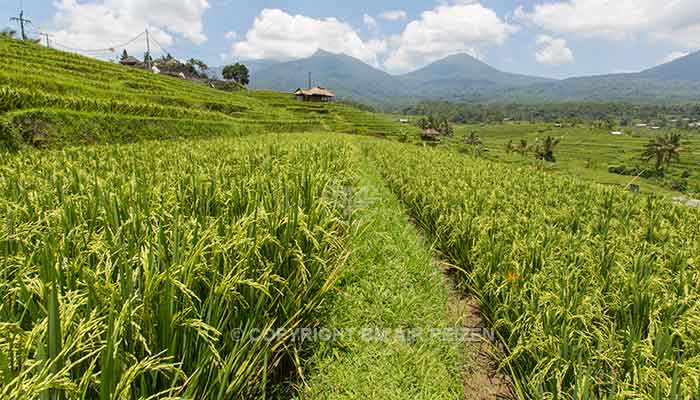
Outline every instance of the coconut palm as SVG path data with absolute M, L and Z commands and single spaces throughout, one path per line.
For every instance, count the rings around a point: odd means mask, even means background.
M 515 147 L 516 152 L 517 152 L 523 156 L 528 155 L 526 154 L 530 151 L 530 147 L 526 139 L 521 139 L 520 143 Z
M 642 154 L 642 159 L 646 161 L 655 160 L 655 166 L 657 171 L 660 170 L 663 164 L 670 165 L 673 160 L 679 161 L 680 157 L 680 154 L 683 149 L 681 141 L 681 135 L 676 133 L 670 133 L 664 136 L 659 136 L 652 140 L 645 146 L 645 150 Z
M 506 154 L 510 154 L 515 151 L 516 151 L 516 147 L 513 142 L 513 140 L 511 140 L 507 143 L 506 143 L 504 148 L 506 153 Z
M 560 139 L 549 136 L 543 141 L 538 140 L 535 146 L 535 157 L 539 160 L 543 160 L 549 162 L 556 162 L 554 154 L 554 150 L 556 146 L 560 143 Z
M 483 144 L 483 143 L 479 136 L 477 136 L 476 132 L 472 131 L 469 136 L 464 138 L 464 144 L 466 144 L 472 146 L 479 146 Z
M 676 133 L 671 133 L 667 135 L 666 154 L 666 164 L 670 165 L 672 161 L 680 161 L 680 154 L 684 149 L 681 142 L 682 138 L 680 134 Z

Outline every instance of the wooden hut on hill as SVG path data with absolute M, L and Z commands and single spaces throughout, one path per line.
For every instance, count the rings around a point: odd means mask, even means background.
M 336 95 L 324 88 L 318 87 L 310 89 L 304 89 L 300 88 L 295 91 L 294 94 L 298 100 L 302 101 L 317 102 L 330 102 L 335 101 Z
M 128 56 L 121 60 L 120 59 L 120 64 L 128 66 L 135 66 L 141 64 L 141 61 L 136 58 L 132 56 Z
M 431 128 L 427 128 L 429 129 L 425 129 L 421 135 L 422 140 L 425 141 L 437 142 L 440 141 L 441 133 L 435 129 Z

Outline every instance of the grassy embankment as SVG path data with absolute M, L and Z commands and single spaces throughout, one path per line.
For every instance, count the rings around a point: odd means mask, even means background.
M 314 366 L 308 386 L 301 391 L 301 398 L 317 399 L 464 399 L 464 388 L 461 382 L 461 364 L 464 359 L 459 342 L 444 341 L 430 335 L 430 329 L 454 328 L 454 316 L 449 315 L 447 290 L 440 271 L 432 261 L 430 248 L 420 241 L 401 204 L 365 159 L 360 162 L 360 176 L 354 199 L 356 209 L 353 216 L 348 245 L 352 253 L 343 272 L 325 324 L 342 332 L 355 332 L 347 337 L 322 345 L 311 360 Z M 416 340 L 411 340 L 410 335 L 423 331 Z M 363 330 L 369 336 L 362 338 Z

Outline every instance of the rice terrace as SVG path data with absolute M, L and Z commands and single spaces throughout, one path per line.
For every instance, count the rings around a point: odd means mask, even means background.
M 309 5 L 303 1 L 265 9 L 257 0 L 241 5 L 210 0 L 123 1 L 100 0 L 40 2 L 0 5 L 0 17 L 11 18 L 0 42 L 0 400 L 327 399 L 700 400 L 700 51 L 696 36 L 700 18 L 688 16 L 696 0 L 680 0 L 667 6 L 648 0 L 633 5 L 592 0 L 423 1 Z M 644 14 L 646 23 L 624 22 L 634 40 L 601 16 Z M 669 59 L 645 57 L 682 48 Z

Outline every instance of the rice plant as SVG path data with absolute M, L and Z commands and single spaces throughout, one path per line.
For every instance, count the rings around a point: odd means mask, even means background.
M 417 221 L 452 262 L 464 270 L 465 285 L 481 298 L 485 314 L 508 352 L 500 367 L 515 379 L 519 393 L 524 397 L 538 399 L 697 399 L 700 395 L 700 211 L 677 206 L 659 196 L 638 197 L 619 189 L 602 187 L 528 168 L 514 169 L 444 151 L 409 147 L 387 142 L 367 142 L 364 150 L 374 161 L 392 189 L 402 198 Z
M 223 139 L 192 142 L 165 142 L 5 155 L 0 172 L 0 399 L 102 399 L 169 398 L 212 399 L 253 398 L 265 393 L 267 383 L 280 382 L 300 372 L 299 345 L 283 334 L 268 340 L 247 340 L 252 332 L 261 337 L 272 331 L 317 324 L 317 309 L 333 284 L 345 253 L 343 203 L 332 189 L 353 182 L 350 146 L 337 141 L 291 135 L 284 138 L 269 136 L 252 140 Z

